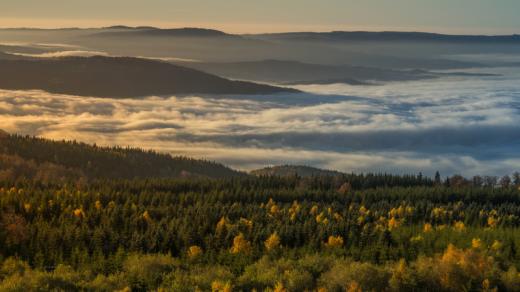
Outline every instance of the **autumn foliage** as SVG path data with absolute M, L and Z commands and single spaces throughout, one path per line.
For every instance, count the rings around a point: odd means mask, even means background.
M 37 291 L 42 288 L 58 291 L 198 291 L 417 291 L 520 291 L 520 273 L 516 270 L 520 263 L 520 194 L 517 188 L 431 185 L 422 177 L 351 176 L 341 177 L 252 177 L 216 180 L 203 178 L 191 179 L 108 180 L 81 182 L 0 181 L 0 291 Z M 340 190 L 348 181 L 348 190 Z

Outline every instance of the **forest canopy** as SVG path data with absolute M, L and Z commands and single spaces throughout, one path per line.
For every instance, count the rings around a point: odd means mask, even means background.
M 247 175 L 215 163 L 171 156 L 138 149 L 101 147 L 75 142 L 59 142 L 30 137 L 1 134 L 0 223 L 0 291 L 36 290 L 137 291 L 159 290 L 166 291 L 304 291 L 418 291 L 519 290 L 520 286 L 520 182 L 518 174 L 501 178 L 452 176 L 447 178 L 416 175 L 317 173 L 301 176 L 296 173 Z

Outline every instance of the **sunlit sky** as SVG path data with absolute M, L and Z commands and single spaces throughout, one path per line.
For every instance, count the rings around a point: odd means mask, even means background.
M 381 30 L 428 31 L 448 33 L 491 34 L 505 34 L 520 33 L 519 0 L 318 0 L 264 0 L 260 1 L 246 0 L 0 0 L 0 27 L 95 27 L 119 24 L 130 25 L 152 25 L 162 27 L 178 27 L 191 26 L 215 28 L 235 33 L 245 33 L 295 31 L 362 30 Z

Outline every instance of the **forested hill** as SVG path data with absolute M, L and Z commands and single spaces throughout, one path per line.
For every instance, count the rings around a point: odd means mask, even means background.
M 413 175 L 396 175 L 385 173 L 347 173 L 331 170 L 322 169 L 300 165 L 281 165 L 277 166 L 268 167 L 251 171 L 250 174 L 257 177 L 264 178 L 296 179 L 301 187 L 315 186 L 322 186 L 326 185 L 331 186 L 341 192 L 352 189 L 368 189 L 382 187 L 402 187 L 423 186 L 430 187 L 436 184 L 432 179 L 421 174 Z
M 192 69 L 163 62 L 145 59 L 125 57 L 105 57 L 101 56 L 87 57 L 71 57 L 30 60 L 7 60 L 0 57 L 0 89 L 20 90 L 39 89 L 54 93 L 75 95 L 120 98 L 139 97 L 155 95 L 194 94 L 268 94 L 287 92 L 297 92 L 297 90 L 247 82 L 230 80 Z
M 103 178 L 110 179 L 155 178 L 171 178 L 194 177 L 224 178 L 246 175 L 216 163 L 183 157 L 175 157 L 165 154 L 133 148 L 111 147 L 103 147 L 70 141 L 55 141 L 27 136 L 11 135 L 0 131 L 0 180 L 12 180 L 20 178 L 35 179 L 46 181 L 51 181 L 82 178 L 89 179 Z
M 251 171 L 251 175 L 262 176 L 278 176 L 282 177 L 295 176 L 307 177 L 316 176 L 339 176 L 344 174 L 337 171 L 330 170 L 326 170 L 307 166 L 293 165 L 281 165 L 277 166 L 268 167 Z

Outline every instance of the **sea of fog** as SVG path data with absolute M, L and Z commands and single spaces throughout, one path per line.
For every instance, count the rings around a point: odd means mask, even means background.
M 520 171 L 520 68 L 487 68 L 470 71 L 500 74 L 499 76 L 445 77 L 431 80 L 390 83 L 376 86 L 351 86 L 342 84 L 297 86 L 306 93 L 265 96 L 186 96 L 150 97 L 139 99 L 113 99 L 60 95 L 37 91 L 16 91 L 0 90 L 0 128 L 9 132 L 41 136 L 54 139 L 72 139 L 100 145 L 128 145 L 218 161 L 236 168 L 246 170 L 280 164 L 302 164 L 350 172 L 384 172 L 399 173 L 422 172 L 431 176 L 437 169 L 444 175 L 459 173 L 468 176 L 477 174 L 500 175 Z

